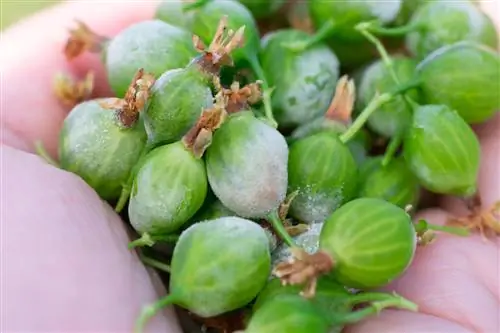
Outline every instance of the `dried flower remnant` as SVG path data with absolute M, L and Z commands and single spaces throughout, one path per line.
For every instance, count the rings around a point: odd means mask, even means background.
M 448 225 L 455 226 L 459 226 L 464 227 L 470 230 L 477 231 L 482 237 L 486 242 L 488 238 L 498 236 L 500 235 L 500 201 L 497 201 L 488 209 L 482 211 L 477 208 L 471 212 L 472 213 L 465 217 L 454 218 L 450 218 L 447 222 Z
M 233 66 L 233 61 L 230 55 L 235 49 L 243 46 L 243 37 L 245 26 L 240 27 L 236 32 L 227 29 L 227 16 L 223 16 L 220 21 L 212 42 L 207 48 L 201 39 L 197 35 L 193 36 L 193 43 L 198 52 L 203 53 L 203 56 L 198 58 L 195 60 L 203 70 L 211 74 L 215 75 L 219 74 L 220 66 Z
M 213 132 L 219 128 L 223 123 L 227 114 L 225 107 L 225 100 L 223 94 L 220 93 L 215 96 L 215 102 L 213 107 L 204 110 L 197 122 L 187 133 L 182 139 L 185 146 L 192 151 L 197 158 L 200 158 L 211 143 Z
M 354 106 L 355 98 L 355 87 L 353 79 L 349 79 L 348 76 L 344 75 L 339 80 L 336 87 L 336 91 L 331 103 L 325 115 L 327 119 L 340 122 L 348 126 L 351 122 L 351 117 Z
M 290 248 L 293 258 L 288 262 L 282 262 L 275 267 L 273 274 L 277 277 L 281 279 L 283 285 L 301 285 L 305 284 L 305 286 L 301 293 L 301 295 L 307 298 L 311 298 L 314 297 L 318 278 L 322 275 L 330 272 L 334 266 L 334 263 L 330 256 L 325 252 L 319 251 L 313 254 L 307 254 L 304 250 L 297 248 Z
M 223 88 L 221 90 L 226 99 L 226 109 L 229 114 L 237 112 L 243 110 L 249 110 L 251 105 L 256 103 L 260 101 L 262 97 L 261 87 L 260 86 L 261 82 L 259 81 L 252 83 L 248 84 L 241 88 L 239 82 L 235 81 L 229 89 Z
M 54 81 L 54 92 L 57 98 L 66 106 L 72 107 L 90 98 L 92 94 L 94 87 L 94 81 L 95 77 L 93 72 L 89 71 L 83 80 L 77 80 L 69 75 L 61 72 L 56 74 Z
M 95 53 L 100 52 L 102 48 L 103 43 L 109 40 L 107 37 L 101 36 L 92 31 L 86 24 L 76 19 L 77 28 L 69 30 L 69 36 L 64 47 L 64 53 L 68 61 L 77 57 L 83 53 L 87 51 Z
M 150 90 L 155 81 L 153 75 L 144 72 L 144 69 L 140 68 L 137 72 L 132 81 L 125 95 L 124 99 L 116 99 L 113 103 L 105 102 L 100 103 L 102 107 L 116 110 L 120 124 L 127 128 L 133 126 L 137 121 L 139 117 L 139 114 L 143 109 L 150 95 Z

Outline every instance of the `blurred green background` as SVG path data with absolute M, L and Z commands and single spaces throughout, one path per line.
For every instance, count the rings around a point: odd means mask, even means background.
M 31 0 L 27 1 L 19 0 L 0 0 L 0 13 L 1 17 L 0 24 L 0 30 L 3 30 L 8 27 L 15 23 L 21 19 L 34 13 L 42 9 L 50 6 L 55 5 L 62 0 Z

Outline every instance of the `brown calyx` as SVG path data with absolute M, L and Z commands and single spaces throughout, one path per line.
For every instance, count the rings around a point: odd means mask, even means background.
M 202 113 L 197 122 L 185 135 L 182 140 L 186 148 L 190 149 L 197 158 L 201 158 L 211 143 L 213 134 L 223 123 L 227 115 L 225 108 L 224 97 L 221 93 L 216 95 L 213 107 L 203 110 Z
M 295 247 L 290 248 L 292 255 L 292 259 L 288 262 L 283 262 L 278 264 L 273 271 L 273 274 L 280 279 L 283 285 L 305 285 L 301 293 L 301 295 L 307 298 L 311 298 L 315 295 L 317 280 L 320 276 L 328 273 L 334 268 L 334 261 L 325 251 L 319 251 L 313 254 L 308 254 L 302 249 Z
M 262 97 L 262 94 L 260 86 L 260 82 L 252 83 L 248 84 L 241 88 L 239 82 L 236 81 L 231 85 L 230 89 L 222 88 L 221 87 L 221 91 L 225 98 L 226 102 L 226 110 L 229 114 L 244 110 L 249 110 L 251 104 L 254 104 L 260 101 Z
M 92 94 L 94 86 L 94 72 L 89 71 L 83 80 L 77 80 L 67 74 L 63 73 L 57 73 L 54 80 L 54 84 L 53 88 L 56 96 L 63 104 L 67 106 L 72 107 L 90 98 Z
M 493 238 L 500 235 L 500 201 L 496 201 L 489 209 L 482 210 L 476 206 L 474 208 L 468 216 L 456 218 L 456 217 L 448 219 L 447 225 L 465 227 L 470 230 L 478 232 L 486 242 L 488 238 Z
M 109 40 L 107 37 L 101 36 L 95 33 L 84 23 L 76 19 L 77 28 L 68 30 L 70 35 L 67 40 L 64 49 L 64 53 L 68 61 L 77 57 L 86 51 L 96 53 L 101 51 L 103 43 Z
M 235 32 L 227 29 L 227 17 L 225 14 L 221 19 L 211 44 L 207 48 L 198 36 L 193 36 L 193 43 L 195 47 L 202 55 L 195 61 L 202 69 L 204 71 L 212 75 L 218 76 L 220 71 L 221 66 L 233 66 L 233 61 L 230 55 L 232 51 L 242 46 L 243 44 L 243 37 L 245 26 L 243 26 Z
M 349 81 L 348 75 L 343 75 L 339 80 L 336 87 L 336 91 L 331 103 L 326 113 L 325 114 L 325 118 L 339 122 L 348 125 L 351 123 L 352 119 L 351 117 L 354 106 L 355 98 L 355 87 L 354 82 L 351 78 Z
M 136 73 L 123 99 L 119 99 L 111 103 L 107 102 L 101 102 L 102 107 L 116 110 L 118 119 L 121 125 L 128 128 L 133 126 L 139 118 L 139 114 L 143 109 L 150 95 L 150 90 L 156 80 L 152 74 L 145 73 L 141 67 Z

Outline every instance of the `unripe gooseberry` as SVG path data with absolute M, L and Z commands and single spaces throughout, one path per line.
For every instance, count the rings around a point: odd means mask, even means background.
M 166 234 L 177 230 L 193 216 L 201 207 L 206 196 L 208 186 L 204 161 L 195 157 L 192 152 L 184 147 L 181 141 L 157 148 L 150 152 L 142 162 L 140 168 L 135 176 L 128 209 L 130 222 L 134 229 L 140 233 L 157 234 Z
M 352 198 L 355 194 L 357 183 L 357 165 L 348 147 L 340 141 L 339 137 L 334 132 L 322 132 L 297 141 L 291 145 L 288 167 L 290 192 L 299 191 L 291 204 L 290 215 L 305 223 L 313 223 L 322 222 L 341 205 Z
M 333 259 L 335 267 L 331 273 L 336 280 L 348 287 L 362 289 L 378 288 L 387 284 L 402 274 L 410 264 L 413 258 L 417 244 L 416 233 L 410 217 L 404 210 L 384 200 L 375 198 L 360 198 L 351 201 L 339 208 L 326 220 L 320 235 L 320 249 L 329 255 Z
M 117 117 L 115 110 L 107 108 L 106 105 L 115 103 L 119 100 L 115 98 L 105 98 L 82 102 L 74 107 L 64 121 L 59 138 L 59 156 L 61 168 L 79 175 L 88 184 L 105 200 L 113 200 L 119 197 L 123 186 L 142 152 L 146 142 L 146 134 L 141 120 L 127 128 L 122 125 Z
M 339 38 L 343 40 L 348 40 L 359 41 L 364 37 L 353 29 L 358 23 L 376 20 L 383 24 L 390 23 L 396 18 L 401 6 L 401 0 L 391 1 L 355 0 L 325 1 L 324 0 L 309 0 L 309 10 L 313 24 L 317 30 L 321 29 L 326 24 L 332 24 L 331 35 L 335 38 Z
M 423 100 L 429 104 L 444 104 L 455 110 L 470 124 L 480 123 L 490 119 L 500 108 L 500 100 L 498 96 L 500 89 L 500 56 L 496 51 L 485 46 L 472 42 L 459 42 L 452 45 L 442 47 L 431 54 L 417 66 L 417 73 L 422 82 L 421 87 Z
M 457 112 L 444 105 L 425 105 L 414 109 L 413 121 L 406 134 L 403 153 L 406 161 L 413 172 L 418 178 L 423 187 L 435 193 L 469 197 L 476 192 L 480 158 L 480 147 L 478 139 L 473 131 Z
M 287 183 L 287 175 L 288 149 L 285 138 L 276 130 L 263 121 L 256 118 L 251 111 L 240 111 L 229 116 L 222 125 L 214 134 L 213 139 L 205 154 L 208 178 L 211 187 L 214 193 L 225 206 L 240 216 L 250 218 L 262 218 L 276 210 L 286 197 Z
M 443 0 L 403 0 L 402 3 L 401 9 L 399 12 L 398 16 L 394 22 L 397 25 L 402 25 L 407 23 L 411 18 L 413 14 L 417 9 L 430 2 L 438 2 Z M 478 0 L 462 0 L 464 1 L 468 1 L 474 4 L 477 4 Z M 449 0 L 444 0 L 445 3 L 446 1 L 450 2 Z
M 185 230 L 181 235 L 175 247 L 171 264 L 170 292 L 178 305 L 201 317 L 212 317 L 242 307 L 254 299 L 266 283 L 271 269 L 268 239 L 263 229 L 257 224 L 251 221 L 237 217 L 223 217 L 218 219 L 198 223 Z
M 252 0 L 238 0 L 248 8 L 255 18 L 261 18 L 269 16 L 279 10 L 284 4 L 287 0 L 262 0 L 258 1 Z
M 154 18 L 175 26 L 183 28 L 188 31 L 191 31 L 191 28 L 193 12 L 189 10 L 187 10 L 186 5 L 189 5 L 189 2 L 183 1 L 179 1 L 165 0 L 160 3 L 156 9 L 155 13 Z
M 405 99 L 401 96 L 396 96 L 393 100 L 382 106 L 370 116 L 367 123 L 370 128 L 378 134 L 387 137 L 391 137 L 405 129 L 411 121 L 411 106 L 406 103 Z M 359 82 L 357 99 L 359 110 L 367 106 L 376 94 L 387 93 L 394 89 L 394 81 L 386 66 L 382 60 L 377 60 L 365 69 Z M 391 58 L 394 71 L 401 82 L 409 82 L 414 76 L 417 65 L 416 61 L 410 58 L 402 56 L 395 56 Z M 406 95 L 418 103 L 419 95 L 417 88 L 406 92 Z
M 417 27 L 414 31 L 407 34 L 406 41 L 406 46 L 413 55 L 421 59 L 443 46 L 450 45 L 460 41 L 471 41 L 491 47 L 496 48 L 498 44 L 497 34 L 495 26 L 492 20 L 477 6 L 467 1 L 456 2 L 440 1 L 433 1 L 424 5 L 416 10 L 410 21 L 409 26 Z
M 296 294 L 292 295 L 285 295 L 278 295 L 274 298 L 264 303 L 252 316 L 244 333 L 327 333 L 330 325 L 318 309 L 308 300 Z
M 179 28 L 158 20 L 148 20 L 131 25 L 122 31 L 115 37 L 110 40 L 105 47 L 105 64 L 109 82 L 111 87 L 118 97 L 123 97 L 127 89 L 131 79 L 138 68 L 143 68 L 157 77 L 168 70 L 183 67 L 187 65 L 191 59 L 197 55 L 196 51 L 192 43 L 192 37 L 188 31 Z
M 331 101 L 339 75 L 339 62 L 335 54 L 325 45 L 317 44 L 304 51 L 296 52 L 286 48 L 285 43 L 308 37 L 307 33 L 297 30 L 287 29 L 270 33 L 263 38 L 261 57 L 262 65 L 270 86 L 275 87 L 271 99 L 275 118 L 282 127 L 296 127 L 314 119 L 325 113 Z
M 385 166 L 382 165 L 383 156 L 373 157 L 368 160 L 360 167 L 359 178 L 359 185 L 358 196 L 363 197 L 378 198 L 383 199 L 396 205 L 403 209 L 409 205 L 415 206 L 419 198 L 420 190 L 419 180 L 413 173 L 408 166 L 406 162 L 402 157 L 394 158 Z

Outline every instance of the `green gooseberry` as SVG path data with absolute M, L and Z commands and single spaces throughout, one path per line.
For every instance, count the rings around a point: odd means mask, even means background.
M 202 110 L 213 106 L 213 98 L 210 86 L 212 75 L 201 70 L 198 66 L 195 60 L 191 64 L 184 68 L 173 69 L 165 72 L 157 79 L 151 89 L 150 98 L 145 108 L 144 117 L 144 121 L 149 144 L 154 145 L 174 142 L 180 139 L 194 125 L 201 114 Z
M 288 180 L 289 192 L 299 192 L 292 202 L 290 208 L 290 215 L 305 223 L 312 223 L 323 222 L 328 216 L 345 202 L 351 199 L 355 194 L 357 183 L 357 165 L 348 147 L 340 141 L 338 135 L 332 132 L 321 132 L 297 141 L 290 146 L 290 153 L 288 167 L 289 176 Z
M 406 35 L 406 45 L 408 49 L 412 54 L 421 59 L 443 46 L 450 45 L 460 41 L 473 41 L 496 49 L 498 42 L 496 29 L 493 22 L 479 7 L 468 1 L 457 2 L 437 1 L 432 1 L 418 8 L 412 17 L 408 25 L 415 28 Z
M 259 33 L 256 21 L 249 10 L 241 3 L 236 0 L 210 0 L 198 8 L 193 9 L 193 22 L 191 28 L 193 33 L 201 38 L 202 42 L 209 43 L 216 31 L 217 25 L 221 18 L 226 14 L 228 21 L 228 29 L 235 30 L 245 25 L 244 38 L 244 46 L 233 53 L 232 57 L 235 63 L 240 63 L 242 60 L 251 61 L 256 58 L 259 47 Z
M 115 98 L 104 98 L 82 102 L 74 107 L 64 121 L 59 138 L 59 151 L 60 167 L 78 175 L 99 194 L 103 200 L 116 200 L 120 195 L 123 184 L 128 178 L 146 143 L 146 135 L 143 124 L 140 120 L 128 127 L 124 127 L 119 118 L 116 111 L 108 109 L 105 104 L 114 104 L 119 100 Z
M 420 190 L 419 180 L 412 172 L 402 157 L 394 158 L 385 166 L 382 165 L 383 156 L 369 158 L 360 168 L 359 177 L 359 183 L 360 187 L 358 193 L 359 197 L 379 198 L 387 201 L 404 209 L 409 205 L 415 206 L 419 198 Z
M 500 108 L 500 100 L 498 96 L 500 89 L 500 55 L 494 50 L 476 43 L 465 41 L 442 47 L 431 54 L 417 66 L 417 73 L 422 82 L 421 86 L 423 100 L 429 104 L 444 104 L 455 110 L 470 124 L 483 122 L 491 118 Z
M 330 325 L 319 310 L 308 300 L 298 295 L 286 295 L 279 295 L 263 304 L 252 316 L 244 333 L 328 333 Z
M 335 1 L 321 0 L 309 0 L 309 10 L 313 24 L 318 31 L 317 34 L 323 35 L 324 39 L 330 36 L 346 41 L 358 41 L 363 40 L 363 36 L 353 29 L 358 23 L 376 20 L 383 24 L 387 24 L 393 21 L 398 15 L 401 5 L 401 0 L 391 1 L 353 0 L 339 0 Z
M 380 135 L 387 137 L 391 137 L 405 130 L 408 125 L 411 121 L 411 105 L 407 104 L 403 96 L 397 96 L 393 100 L 382 106 L 370 116 L 367 123 L 370 129 Z M 386 93 L 394 89 L 394 82 L 393 78 L 382 60 L 377 60 L 368 66 L 364 71 L 359 82 L 357 100 L 359 109 L 365 108 L 370 102 L 376 94 Z M 394 56 L 391 58 L 394 71 L 401 82 L 407 82 L 411 81 L 415 74 L 415 70 L 417 66 L 417 62 L 413 59 L 403 56 Z M 419 101 L 419 91 L 416 89 L 406 91 L 406 95 L 415 101 Z
M 412 262 L 417 244 L 416 233 L 410 217 L 403 209 L 382 199 L 374 198 L 359 198 L 351 201 L 338 208 L 325 222 L 321 231 L 319 243 L 320 250 L 330 256 L 334 264 L 331 274 L 338 282 L 348 287 L 362 289 L 369 289 L 382 287 L 401 275 Z M 379 229 L 379 235 L 375 234 Z
M 214 133 L 212 141 L 205 154 L 207 171 L 209 183 L 215 195 L 226 207 L 240 216 L 248 218 L 263 218 L 272 212 L 276 211 L 286 197 L 287 183 L 287 175 L 288 149 L 285 138 L 274 128 L 254 116 L 252 112 L 244 110 L 230 115 L 218 130 Z
M 192 217 L 201 207 L 206 197 L 208 185 L 204 161 L 195 157 L 193 153 L 185 147 L 183 142 L 180 141 L 151 150 L 141 164 L 135 176 L 129 203 L 128 211 L 131 224 L 138 233 L 159 234 L 167 234 L 177 230 Z
M 444 105 L 425 105 L 414 109 L 413 120 L 404 140 L 403 149 L 404 158 L 412 171 L 418 178 L 422 186 L 435 193 L 468 197 L 476 193 L 480 158 L 480 147 L 478 139 L 473 131 L 457 112 Z
M 224 217 L 213 220 L 197 223 L 185 230 L 181 235 L 175 247 L 171 263 L 171 271 L 169 287 L 170 295 L 145 308 L 137 323 L 138 328 L 142 329 L 148 320 L 164 307 L 170 304 L 175 304 L 202 318 L 213 317 L 243 307 L 255 298 L 265 285 L 271 270 L 269 244 L 268 239 L 264 231 L 257 223 L 238 217 Z
M 335 54 L 326 45 L 318 44 L 302 52 L 294 52 L 286 47 L 285 43 L 300 39 L 307 38 L 307 33 L 297 30 L 285 29 L 270 33 L 263 38 L 262 43 L 261 61 L 265 74 L 269 81 L 269 85 L 275 87 L 271 99 L 275 117 L 279 124 L 284 127 L 295 127 L 309 121 L 325 113 L 332 99 L 339 76 L 339 62 Z
M 440 2 L 438 1 L 447 2 L 454 2 L 449 0 L 403 0 L 402 4 L 401 9 L 398 16 L 394 22 L 396 26 L 400 26 L 406 24 L 411 18 L 414 12 L 420 7 L 430 2 Z M 464 1 L 468 1 L 474 4 L 478 4 L 478 0 L 462 0 Z
M 186 6 L 189 5 L 189 2 L 184 0 L 178 0 L 174 1 L 170 0 L 163 0 L 157 7 L 155 13 L 154 18 L 175 26 L 183 28 L 189 31 L 191 30 L 192 18 L 193 14 L 191 11 L 187 10 Z
M 260 18 L 267 17 L 273 14 L 281 8 L 285 4 L 286 0 L 261 0 L 257 1 L 253 0 L 238 0 L 247 7 L 255 18 Z
M 219 199 L 217 199 L 203 206 L 193 218 L 194 221 L 198 222 L 208 220 L 216 219 L 221 217 L 238 216 L 222 204 Z
M 323 276 L 319 278 L 318 277 L 314 298 L 311 298 L 311 302 L 323 313 L 326 318 L 331 317 L 336 313 L 346 313 L 351 311 L 353 309 L 344 301 L 351 295 L 344 286 L 333 280 L 325 276 Z M 280 295 L 299 295 L 303 287 L 299 285 L 283 285 L 279 278 L 272 278 L 260 292 L 252 308 L 253 313 L 257 312 L 260 308 L 273 299 Z
M 195 48 L 193 46 L 191 34 L 187 31 L 158 20 L 148 20 L 131 25 L 122 31 L 108 42 L 105 48 L 105 64 L 109 82 L 113 90 L 118 97 L 123 97 L 127 90 L 131 80 L 138 68 L 142 68 L 156 77 L 168 70 L 183 67 L 187 65 L 191 59 L 197 55 Z

